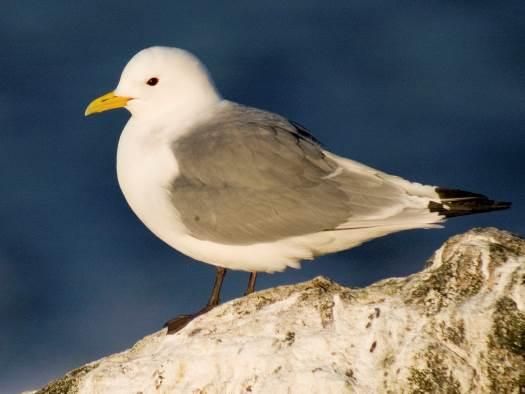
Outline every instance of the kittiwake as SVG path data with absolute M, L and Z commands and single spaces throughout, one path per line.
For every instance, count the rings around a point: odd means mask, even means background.
M 480 194 L 414 183 L 331 153 L 302 126 L 279 115 L 226 100 L 219 94 L 205 68 L 196 57 L 181 48 L 151 47 L 137 53 L 125 67 L 115 90 L 91 102 L 85 111 L 86 115 L 122 107 L 132 113 L 118 142 L 117 161 L 118 182 L 131 209 L 154 234 L 175 249 L 195 259 L 218 267 L 214 288 L 207 306 L 194 315 L 180 317 L 167 323 L 170 333 L 178 330 L 194 317 L 218 305 L 220 289 L 226 268 L 251 272 L 247 293 L 254 291 L 256 273 L 281 271 L 288 267 L 298 268 L 302 260 L 351 248 L 371 239 L 406 229 L 438 227 L 448 217 L 508 208 L 511 203 L 495 202 Z

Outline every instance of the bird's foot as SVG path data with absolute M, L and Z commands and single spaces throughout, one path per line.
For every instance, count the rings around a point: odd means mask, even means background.
M 215 305 L 207 305 L 196 313 L 189 315 L 180 315 L 174 318 L 169 320 L 165 323 L 163 327 L 168 327 L 167 335 L 175 334 L 183 328 L 188 324 L 194 319 L 199 316 L 206 313 L 215 307 Z

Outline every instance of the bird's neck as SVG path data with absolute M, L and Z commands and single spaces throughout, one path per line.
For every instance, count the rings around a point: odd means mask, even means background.
M 137 116 L 133 114 L 125 128 L 123 134 L 127 134 L 129 138 L 141 144 L 146 143 L 147 145 L 161 143 L 171 143 L 191 130 L 194 125 L 203 122 L 221 108 L 223 101 L 218 95 L 214 97 L 209 97 L 205 100 L 201 100 L 196 106 L 195 103 L 179 103 L 172 108 L 168 108 L 164 111 L 156 111 L 155 116 Z
M 185 100 L 179 99 L 173 99 L 166 105 L 161 108 L 156 108 L 149 111 L 142 111 L 138 112 L 130 111 L 132 115 L 129 123 L 136 125 L 143 125 L 147 127 L 134 127 L 135 132 L 142 132 L 150 134 L 161 134 L 168 133 L 171 140 L 176 135 L 181 135 L 195 124 L 210 116 L 220 105 L 222 99 L 215 91 L 205 94 L 199 94 L 199 92 L 194 92 L 185 96 Z

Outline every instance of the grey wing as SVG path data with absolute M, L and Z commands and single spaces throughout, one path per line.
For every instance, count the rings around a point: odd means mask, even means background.
M 172 145 L 179 165 L 179 174 L 171 186 L 171 199 L 184 224 L 194 237 L 219 243 L 240 245 L 274 241 L 280 239 L 334 229 L 347 222 L 350 217 L 362 218 L 377 214 L 392 205 L 397 205 L 392 197 L 398 190 L 373 177 L 343 171 L 335 161 L 327 157 L 318 143 L 303 129 L 274 114 L 231 104 L 211 120 L 200 125 Z

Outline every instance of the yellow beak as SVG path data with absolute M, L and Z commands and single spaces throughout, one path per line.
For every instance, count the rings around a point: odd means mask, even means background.
M 94 113 L 102 112 L 113 109 L 124 107 L 131 98 L 127 97 L 116 96 L 113 91 L 106 94 L 92 101 L 88 106 L 85 111 L 85 116 L 88 116 Z

